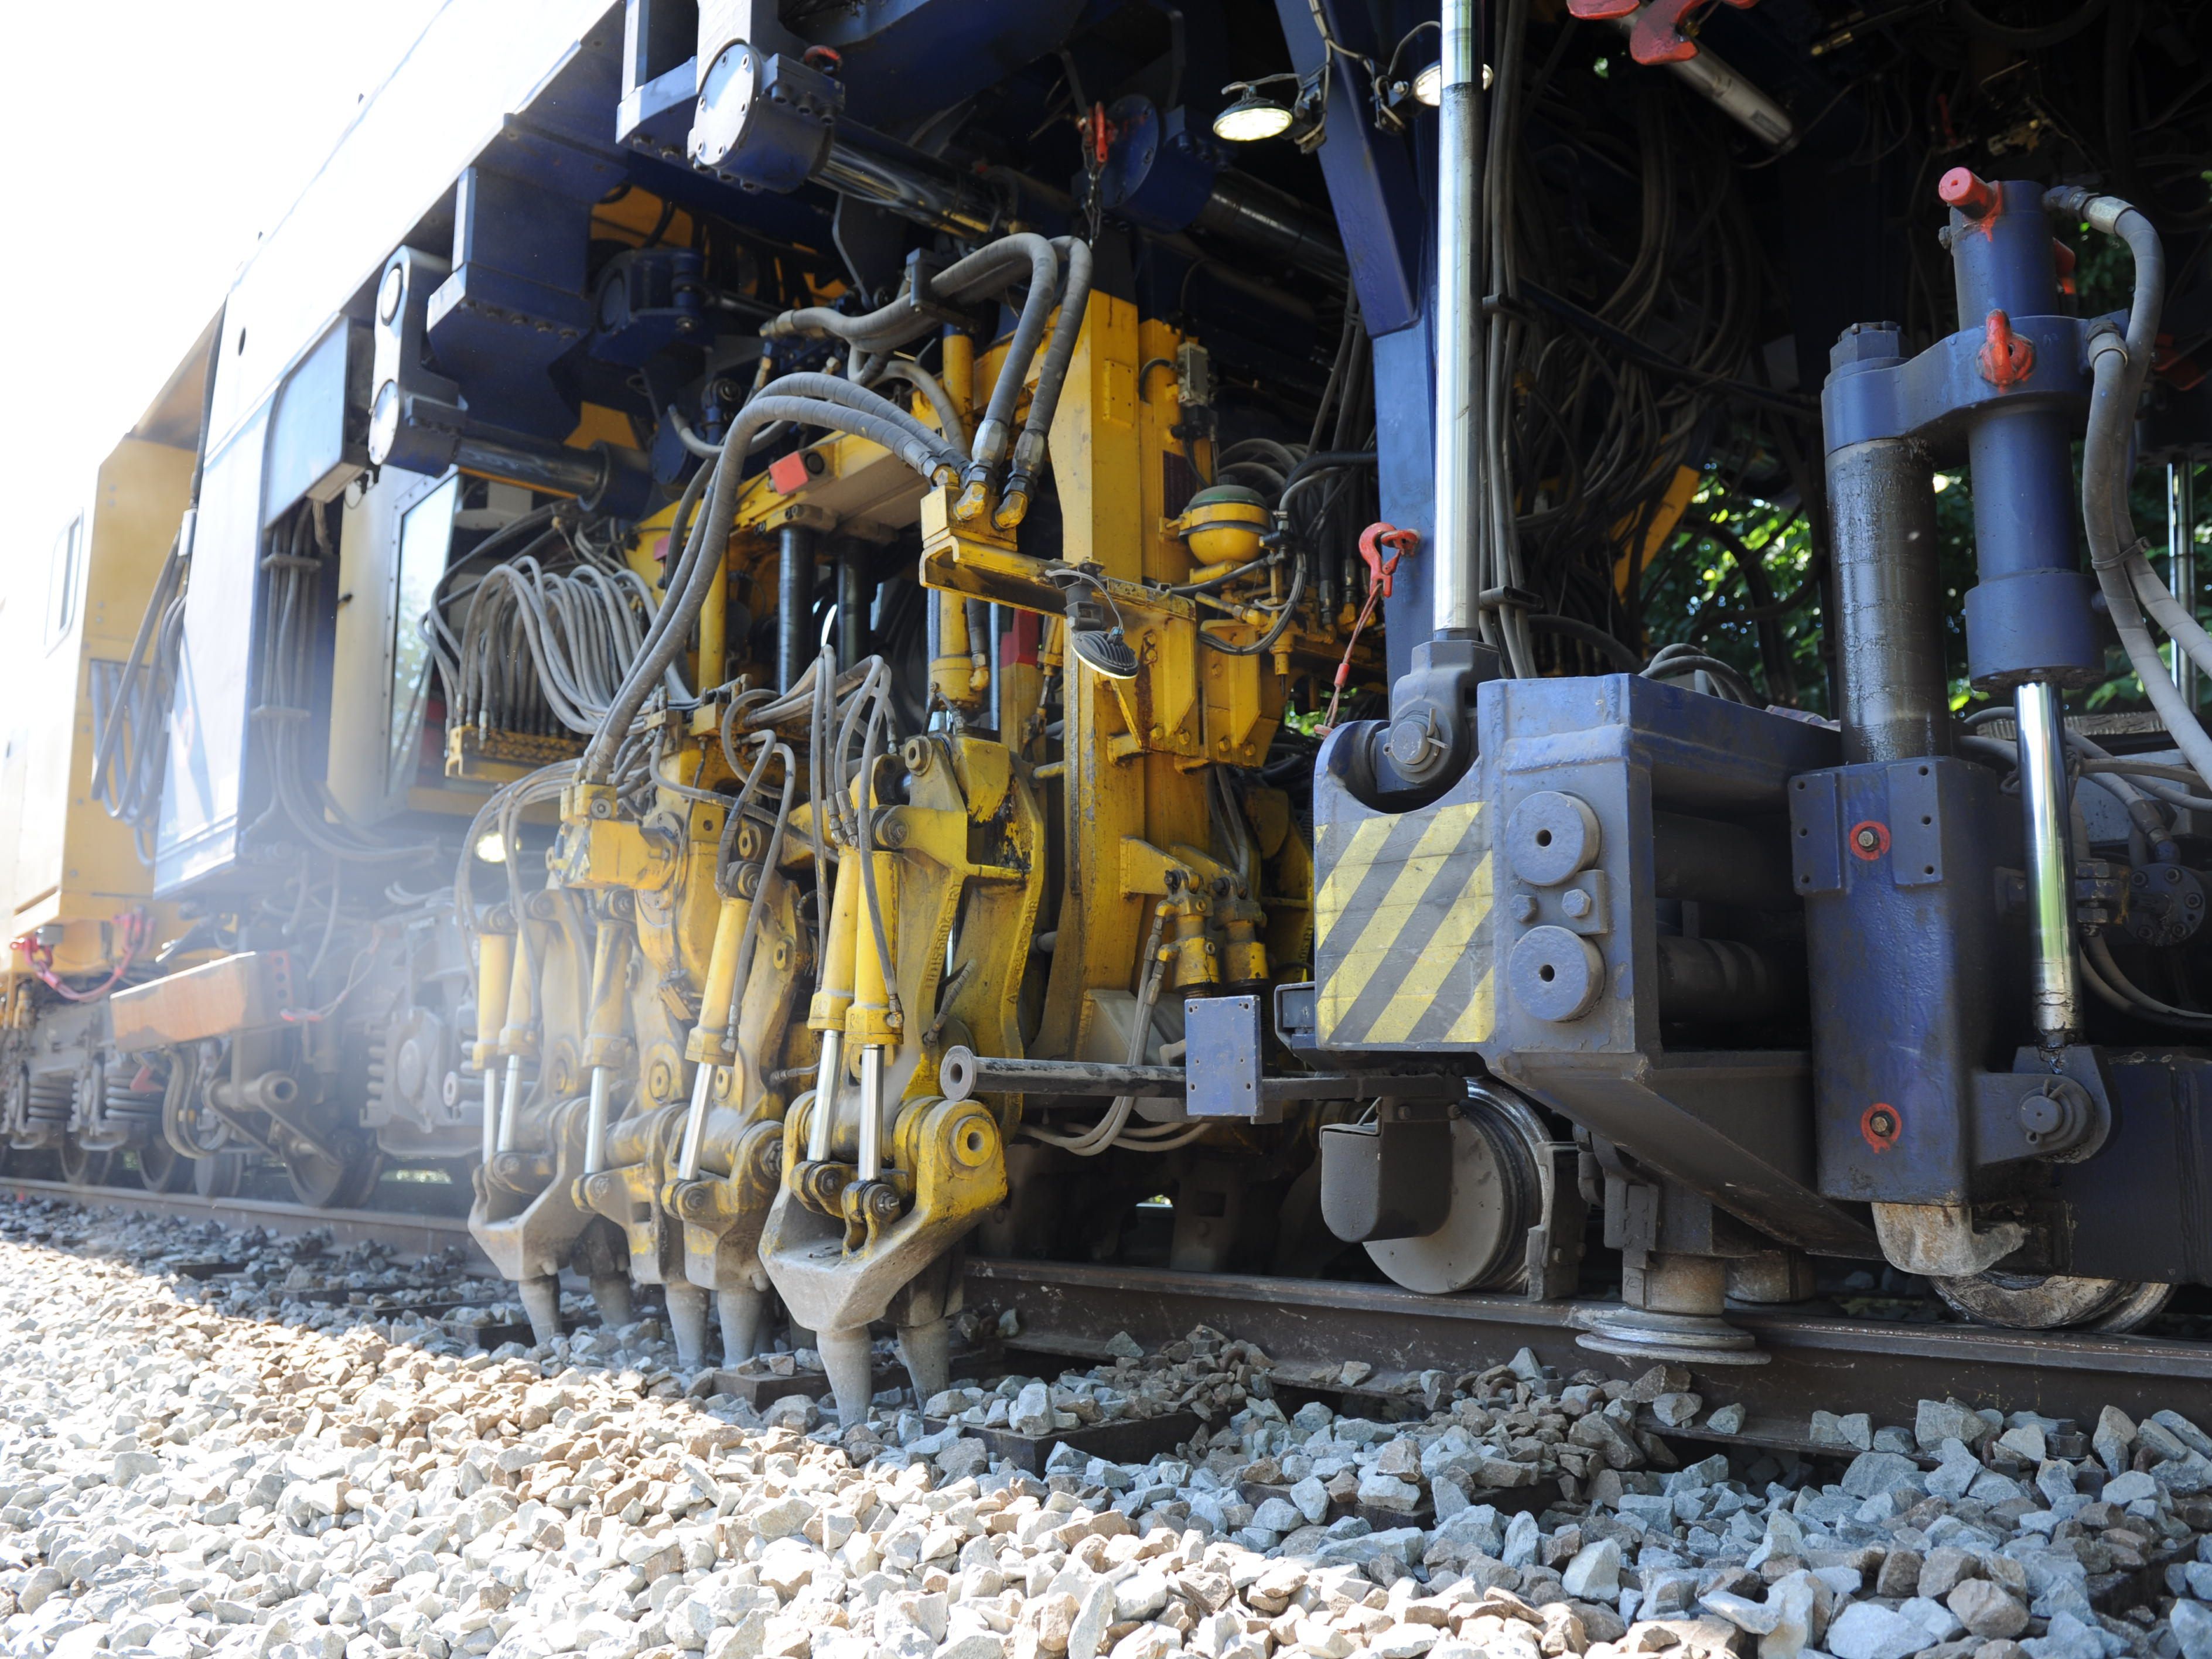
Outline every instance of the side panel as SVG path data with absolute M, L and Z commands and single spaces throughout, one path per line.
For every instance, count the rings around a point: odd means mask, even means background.
M 164 895 L 229 862 L 234 854 L 240 816 L 256 634 L 264 449 L 268 411 L 265 405 L 205 465 L 179 663 L 160 815 L 155 886 Z
M 519 6 L 500 0 L 449 0 L 383 86 L 378 88 L 308 186 L 257 248 L 229 297 L 210 427 L 211 436 L 228 438 L 259 405 L 332 313 L 374 275 L 401 237 L 498 135 L 507 113 L 528 107 L 534 93 L 554 77 L 587 33 L 619 43 L 622 9 L 599 0 L 541 0 Z M 614 143 L 611 113 L 604 141 Z
M 450 528 L 433 550 L 435 562 L 413 552 L 408 536 L 412 510 L 435 513 L 441 491 L 449 503 L 453 475 L 444 481 L 388 466 L 344 514 L 340 544 L 339 592 L 346 596 L 337 611 L 333 651 L 331 749 L 332 755 L 359 757 L 358 763 L 334 766 L 327 783 L 343 808 L 360 822 L 377 822 L 408 807 L 416 742 L 402 742 L 402 732 L 418 738 L 422 726 L 420 660 L 424 650 L 414 625 L 424 605 L 422 578 L 427 568 L 432 583 L 442 574 Z M 395 689 L 403 678 L 414 692 L 394 727 Z M 402 595 L 403 579 L 412 596 Z
M 127 658 L 145 605 L 177 530 L 188 494 L 193 457 L 189 451 L 137 440 L 125 440 L 102 465 L 80 538 L 64 624 L 57 638 L 48 632 L 63 596 L 45 591 L 46 610 L 15 637 L 22 703 L 11 728 L 10 754 L 0 775 L 0 828 L 9 829 L 15 859 L 8 882 L 9 938 L 57 919 L 70 926 L 55 963 L 63 971 L 88 970 L 105 959 L 98 925 L 147 895 L 150 881 L 128 827 L 110 818 L 92 795 L 92 678 Z M 37 589 L 49 589 L 62 573 L 51 568 Z

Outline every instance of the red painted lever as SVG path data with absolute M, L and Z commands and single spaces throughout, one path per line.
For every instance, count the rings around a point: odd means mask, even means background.
M 1968 217 L 1977 219 L 1986 216 L 1999 203 L 1999 193 L 1993 185 L 1978 177 L 1969 167 L 1959 167 L 1948 170 L 1938 183 L 1938 198 L 1947 205 L 1957 209 Z

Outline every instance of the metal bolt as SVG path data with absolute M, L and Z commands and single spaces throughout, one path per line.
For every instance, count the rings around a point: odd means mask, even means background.
M 1855 839 L 1856 845 L 1864 849 L 1874 850 L 1879 847 L 1880 840 L 1879 834 L 1870 826 L 1863 826 L 1856 833 Z
M 1510 915 L 1514 921 L 1523 923 L 1532 921 L 1537 914 L 1538 905 L 1534 895 L 1525 892 L 1516 892 L 1511 897 L 1509 907 Z
M 1585 919 L 1592 913 L 1593 901 L 1589 893 L 1582 888 L 1570 889 L 1562 897 L 1562 909 L 1569 918 L 1577 920 Z

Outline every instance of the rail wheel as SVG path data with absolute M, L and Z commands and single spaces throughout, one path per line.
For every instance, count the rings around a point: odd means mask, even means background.
M 235 1197 L 243 1186 L 248 1165 L 248 1156 L 242 1152 L 216 1152 L 190 1160 L 193 1190 L 203 1199 L 216 1200 Z
M 172 1194 L 183 1193 L 193 1185 L 195 1178 L 194 1160 L 183 1156 L 157 1134 L 138 1148 L 136 1156 L 141 1183 L 149 1192 Z
M 1502 1090 L 1486 1088 L 1472 1095 L 1451 1125 L 1453 1169 L 1449 1208 L 1443 1224 L 1428 1235 L 1366 1244 L 1369 1255 L 1391 1280 L 1408 1289 L 1429 1294 L 1447 1294 L 1474 1288 L 1514 1289 L 1527 1283 L 1527 1234 L 1545 1215 L 1549 1133 L 1533 1109 Z
M 356 1208 L 366 1202 L 374 1191 L 382 1170 L 381 1154 L 374 1144 L 354 1139 L 339 1139 L 333 1143 L 341 1155 L 334 1159 L 313 1149 L 303 1149 L 285 1158 L 285 1171 L 299 1202 L 314 1208 Z
M 2014 1328 L 2039 1329 L 2083 1328 L 2118 1333 L 2136 1329 L 2160 1311 L 2172 1293 L 2172 1285 L 2074 1275 L 2011 1273 L 1990 1270 L 1976 1275 L 1933 1278 L 1929 1282 L 1945 1304 L 1977 1322 Z
M 17 1147 L 0 1139 L 0 1179 L 33 1180 L 52 1179 L 55 1174 L 54 1159 L 52 1152 L 44 1149 Z
M 107 1181 L 113 1157 L 111 1152 L 97 1152 L 86 1148 L 73 1137 L 65 1139 L 59 1151 L 60 1172 L 64 1181 L 72 1186 L 90 1188 L 104 1185 Z

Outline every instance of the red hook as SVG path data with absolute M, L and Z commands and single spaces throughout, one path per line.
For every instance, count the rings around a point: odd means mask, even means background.
M 1397 528 L 1380 520 L 1362 532 L 1358 544 L 1361 556 L 1370 570 L 1372 589 L 1385 599 L 1391 595 L 1395 571 L 1403 556 L 1417 548 L 1420 540 L 1418 532 Z M 1387 561 L 1382 557 L 1381 548 L 1387 545 L 1393 550 Z
M 1370 621 L 1378 601 L 1391 595 L 1395 571 L 1403 556 L 1419 548 L 1419 533 L 1378 521 L 1362 532 L 1358 544 L 1361 556 L 1370 573 L 1370 590 L 1352 627 L 1342 657 L 1334 676 L 1333 690 L 1321 730 L 1324 734 L 1333 729 L 1342 695 L 1348 685 L 1354 651 L 1361 634 Z M 1391 550 L 1388 559 L 1382 556 L 1384 545 Z

